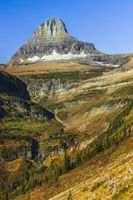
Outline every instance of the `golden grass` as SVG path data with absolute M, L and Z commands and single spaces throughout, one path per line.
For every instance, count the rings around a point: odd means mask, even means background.
M 6 72 L 17 75 L 31 75 L 35 74 L 35 75 L 39 74 L 43 74 L 59 72 L 66 72 L 83 71 L 88 71 L 95 68 L 93 67 L 95 66 L 91 66 L 87 67 L 86 65 L 82 65 L 78 63 L 74 62 L 47 62 L 44 64 L 38 64 L 23 65 L 15 66 L 8 66 L 5 70 Z
M 17 159 L 6 163 L 5 165 L 5 169 L 11 173 L 14 172 L 18 171 L 21 166 L 23 162 L 23 159 Z
M 22 141 L 20 142 L 21 141 L 16 141 L 10 140 L 12 141 L 6 141 L 6 143 L 2 144 L 0 144 L 0 148 L 16 148 L 22 145 Z

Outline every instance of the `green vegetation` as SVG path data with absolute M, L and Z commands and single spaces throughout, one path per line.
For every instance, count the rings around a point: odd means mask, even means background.
M 113 97 L 117 98 L 118 97 L 123 97 L 124 95 L 124 98 L 128 98 L 133 96 L 133 85 L 127 85 L 129 86 L 125 86 L 116 90 L 113 94 Z
M 89 72 L 82 72 L 77 71 L 73 72 L 66 72 L 50 73 L 46 74 L 34 75 L 24 75 L 20 77 L 23 79 L 41 79 L 46 81 L 54 79 L 56 80 L 56 79 L 58 80 L 59 79 L 64 82 L 71 82 L 69 83 L 73 82 L 71 83 L 77 82 L 83 80 L 84 80 L 95 77 L 103 75 L 102 74 L 102 72 L 95 71 Z
M 52 103 L 54 104 L 49 103 L 44 99 L 46 98 L 42 98 L 39 102 L 40 105 L 45 106 L 45 108 L 49 110 L 54 112 L 56 108 L 57 109 L 61 109 L 64 108 L 64 102 L 58 103 Z

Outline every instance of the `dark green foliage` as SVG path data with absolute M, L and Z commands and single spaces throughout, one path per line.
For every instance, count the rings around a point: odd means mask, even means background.
M 46 174 L 45 179 L 47 182 L 52 183 L 58 181 L 58 179 L 61 173 L 61 171 L 60 167 L 56 164 L 55 160 L 53 161 L 52 162 L 49 168 L 46 169 L 45 174 Z
M 62 173 L 64 173 L 72 169 L 71 164 L 71 160 L 69 156 L 68 157 L 67 152 L 64 153 L 64 158 L 62 164 Z
M 72 165 L 71 163 L 72 168 L 75 168 L 79 166 L 82 162 L 83 159 L 84 161 L 83 156 L 83 154 L 78 153 L 72 160 Z
M 2 96 L 0 98 L 0 109 L 2 109 L 2 112 L 6 113 L 2 115 L 1 118 L 2 119 L 6 119 L 10 118 L 13 121 L 20 121 L 21 119 L 25 119 L 27 117 L 28 119 L 35 118 L 39 119 L 43 119 L 45 118 L 50 120 L 54 118 L 54 114 L 43 107 L 35 103 L 22 99 L 18 97 L 14 97 Z

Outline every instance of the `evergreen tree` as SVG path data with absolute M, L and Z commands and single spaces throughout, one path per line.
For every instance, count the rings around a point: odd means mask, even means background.
M 62 173 L 64 173 L 71 169 L 71 163 L 69 155 L 68 157 L 66 150 L 64 153 L 64 157 L 62 167 Z

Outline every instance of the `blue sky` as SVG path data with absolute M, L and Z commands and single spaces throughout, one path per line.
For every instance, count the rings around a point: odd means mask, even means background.
M 66 24 L 68 30 L 70 34 L 76 37 L 81 40 L 90 42 L 94 43 L 97 49 L 103 52 L 110 53 L 124 53 L 133 52 L 133 0 L 0 0 L 0 63 L 6 63 L 19 47 L 29 39 L 30 39 L 35 29 L 37 29 L 41 23 L 45 22 L 48 18 L 55 17 L 61 18 Z

